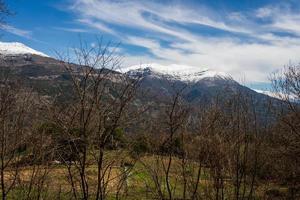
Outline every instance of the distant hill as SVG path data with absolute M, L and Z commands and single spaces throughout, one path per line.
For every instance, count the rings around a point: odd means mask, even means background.
M 161 105 L 177 90 L 184 88 L 182 95 L 186 102 L 196 107 L 200 107 L 210 103 L 218 99 L 221 105 L 238 93 L 249 97 L 261 113 L 269 112 L 267 106 L 271 101 L 278 102 L 279 100 L 264 94 L 260 93 L 241 85 L 225 73 L 212 71 L 208 69 L 203 69 L 195 67 L 176 65 L 165 66 L 156 64 L 133 66 L 128 68 L 124 68 L 121 72 L 114 71 L 113 73 L 134 79 L 138 77 L 142 77 L 139 98 L 141 103 L 155 102 L 155 105 Z M 71 94 L 72 88 L 69 74 L 66 71 L 62 62 L 30 48 L 20 43 L 0 43 L 0 55 L 2 59 L 0 70 L 9 70 L 16 76 L 22 79 L 25 85 L 33 88 L 42 95 L 53 96 L 64 93 L 66 97 Z M 74 64 L 75 68 L 79 66 Z

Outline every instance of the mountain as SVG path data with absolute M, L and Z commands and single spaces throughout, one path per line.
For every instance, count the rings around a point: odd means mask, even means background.
M 189 83 L 194 83 L 202 79 L 207 78 L 219 77 L 223 77 L 225 78 L 230 76 L 223 72 L 221 72 L 213 71 L 205 68 L 193 67 L 194 66 L 179 65 L 175 64 L 169 65 L 163 65 L 155 63 L 151 64 L 149 64 L 130 66 L 132 67 L 123 68 L 122 71 L 126 73 L 130 76 L 140 76 L 138 75 L 146 76 L 144 75 L 155 77 L 165 78 L 171 80 L 175 80 L 184 82 Z
M 264 94 L 258 93 L 242 85 L 235 81 L 226 73 L 213 71 L 206 68 L 196 67 L 181 65 L 171 65 L 149 64 L 123 68 L 121 72 L 114 72 L 114 74 L 121 75 L 125 75 L 133 79 L 142 77 L 138 97 L 142 103 L 156 102 L 155 105 L 161 104 L 177 91 L 184 88 L 182 95 L 185 101 L 195 106 L 205 105 L 217 99 L 224 103 L 227 100 L 231 98 L 236 94 L 240 94 L 251 97 L 256 105 L 257 103 L 260 110 L 265 109 L 265 105 L 275 99 Z M 42 53 L 32 49 L 20 43 L 2 43 L 0 45 L 0 53 L 2 57 L 0 65 L 0 70 L 10 70 L 16 76 L 22 79 L 25 85 L 33 88 L 42 95 L 53 96 L 63 93 L 71 95 L 72 88 L 70 75 L 66 72 L 63 62 L 50 57 Z M 74 67 L 78 67 L 74 63 Z M 109 78 L 113 81 L 113 77 Z
M 12 76 L 16 78 L 21 81 L 22 85 L 31 88 L 35 91 L 44 96 L 50 97 L 59 96 L 64 98 L 59 100 L 68 101 L 72 96 L 72 90 L 73 92 L 71 77 L 69 73 L 66 69 L 66 63 L 62 61 L 52 58 L 43 53 L 30 48 L 20 43 L 2 43 L 2 47 L 0 44 L 0 73 L 7 72 Z M 121 74 L 120 72 L 112 71 L 109 74 L 106 69 L 101 71 L 109 75 L 108 79 L 112 82 L 116 82 Z M 74 71 L 79 73 L 80 66 L 75 64 L 68 64 L 68 67 L 72 67 Z
M 227 73 L 213 71 L 206 68 L 196 67 L 181 65 L 161 65 L 156 63 L 144 65 L 134 66 L 123 69 L 123 70 L 129 77 L 133 78 L 142 77 L 142 88 L 146 89 L 153 96 L 160 98 L 164 96 L 170 96 L 174 92 L 178 91 L 180 88 L 184 88 L 183 96 L 187 102 L 196 104 L 203 103 L 210 103 L 214 98 L 227 99 L 235 94 L 250 95 L 255 96 L 255 102 L 266 102 L 272 98 L 267 95 L 259 93 L 244 86 L 235 81 Z
M 0 42 L 0 55 L 8 56 L 25 55 L 29 54 L 30 55 L 37 55 L 45 57 L 49 57 L 49 56 L 41 52 L 35 50 L 21 43 L 15 42 Z
M 8 43 L 0 42 L 0 73 L 9 72 L 11 76 L 13 76 L 20 80 L 25 87 L 29 87 L 34 89 L 34 90 L 42 95 L 48 96 L 52 96 L 56 95 L 61 92 L 62 88 L 66 92 L 71 91 L 70 79 L 61 61 L 55 59 L 50 57 L 43 53 L 35 50 L 23 44 L 14 42 Z
M 141 78 L 141 89 L 144 91 L 139 98 L 147 102 L 151 101 L 155 102 L 151 110 L 150 116 L 156 116 L 152 113 L 159 113 L 160 107 L 164 107 L 164 102 L 168 103 L 169 99 L 177 92 L 181 91 L 182 99 L 190 105 L 193 110 L 202 110 L 210 107 L 211 103 L 217 103 L 219 107 L 225 110 L 228 110 L 231 100 L 236 103 L 238 99 L 241 101 L 239 105 L 246 105 L 250 106 L 249 108 L 255 108 L 256 113 L 258 114 L 257 118 L 261 125 L 267 124 L 274 121 L 276 117 L 272 111 L 272 106 L 280 106 L 280 100 L 265 94 L 257 92 L 240 84 L 234 80 L 227 74 L 223 72 L 218 72 L 207 69 L 178 65 L 167 65 L 149 64 L 147 65 L 135 66 L 124 69 L 124 71 L 130 78 Z M 193 115 L 196 120 L 197 112 L 196 111 Z

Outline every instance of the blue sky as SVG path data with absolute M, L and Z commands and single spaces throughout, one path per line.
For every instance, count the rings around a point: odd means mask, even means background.
M 211 69 L 228 73 L 238 80 L 246 83 L 255 88 L 264 89 L 267 85 L 270 74 L 290 63 L 298 63 L 300 59 L 300 2 L 295 0 L 180 0 L 72 0 L 15 0 L 7 2 L 10 9 L 17 14 L 7 19 L 8 23 L 1 39 L 3 41 L 18 41 L 54 57 L 56 51 L 64 51 L 77 46 L 79 35 L 91 45 L 95 42 L 95 37 L 101 35 L 106 41 L 121 42 L 117 52 L 124 56 L 124 66 L 149 63 L 170 64 L 179 64 Z

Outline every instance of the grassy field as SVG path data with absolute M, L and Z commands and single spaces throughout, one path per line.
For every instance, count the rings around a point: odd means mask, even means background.
M 140 159 L 134 160 L 126 154 L 120 154 L 118 152 L 108 151 L 105 156 L 105 165 L 107 169 L 104 180 L 107 184 L 107 199 L 115 199 L 119 190 L 119 199 L 154 199 L 158 197 L 158 187 L 166 198 L 167 196 L 167 188 L 165 172 L 163 165 L 167 165 L 167 157 L 149 155 L 141 157 Z M 67 166 L 57 163 L 49 167 L 41 166 L 34 166 L 21 168 L 18 177 L 18 183 L 8 195 L 8 199 L 72 199 L 72 192 L 69 180 Z M 174 157 L 172 161 L 170 172 L 170 184 L 172 188 L 174 198 L 178 199 L 182 198 L 184 185 L 182 173 L 182 168 L 181 161 Z M 203 168 L 201 172 L 198 191 L 199 196 L 214 198 L 215 192 L 213 177 L 209 168 Z M 258 182 L 255 186 L 256 188 L 255 199 L 265 199 L 267 193 L 271 191 L 278 193 L 278 195 L 286 193 L 286 187 L 279 186 L 274 183 L 268 183 Z M 86 170 L 87 177 L 91 198 L 95 194 L 97 182 L 97 165 L 91 161 Z M 195 179 L 197 176 L 196 169 L 197 165 L 194 163 L 187 165 L 186 170 L 188 176 L 187 196 L 190 196 Z M 230 198 L 230 196 L 234 191 L 231 178 L 229 176 L 224 182 L 224 195 Z M 69 168 L 77 180 L 76 173 L 77 175 L 76 167 Z M 124 162 L 131 162 L 132 166 L 124 166 Z M 80 184 L 76 184 L 76 190 L 80 191 Z M 117 160 L 111 164 L 109 160 Z M 30 183 L 35 175 L 34 182 Z M 4 177 L 9 181 L 10 177 Z M 250 189 L 245 188 L 246 192 Z M 36 186 L 41 184 L 41 187 Z

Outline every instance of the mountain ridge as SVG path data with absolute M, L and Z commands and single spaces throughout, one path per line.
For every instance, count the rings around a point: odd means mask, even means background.
M 0 42 L 0 55 L 9 56 L 26 55 L 26 54 L 37 55 L 45 57 L 49 57 L 49 56 L 39 51 L 33 49 L 29 47 L 22 43 L 18 42 Z
M 207 68 L 176 64 L 166 65 L 151 63 L 153 64 L 136 65 L 121 69 L 118 71 L 132 78 L 143 76 L 144 82 L 144 86 L 148 88 L 149 87 L 157 93 L 163 92 L 168 94 L 167 90 L 170 90 L 168 81 L 176 82 L 182 85 L 187 84 L 192 87 L 187 99 L 191 99 L 203 97 L 203 94 L 209 92 L 209 91 L 218 87 L 218 92 L 226 85 L 231 85 L 232 88 L 236 87 L 240 84 L 233 80 L 228 74 L 211 70 Z M 0 42 L 0 53 L 10 60 L 13 60 L 13 66 L 15 71 L 28 79 L 37 80 L 53 79 L 53 82 L 66 76 L 65 71 L 60 61 L 50 57 L 43 53 L 35 50 L 21 43 L 15 42 Z M 250 91 L 257 93 L 261 93 L 247 87 Z M 275 97 L 264 93 L 261 95 L 269 96 L 270 98 Z M 6 66 L 8 64 L 4 64 L 2 67 Z M 7 63 L 10 65 L 11 61 Z
M 159 77 L 166 78 L 170 80 L 176 80 L 185 82 L 190 83 L 194 83 L 202 79 L 207 78 L 227 78 L 231 77 L 227 74 L 223 72 L 219 72 L 211 70 L 207 68 L 201 68 L 192 66 L 175 64 L 167 65 L 163 65 L 155 63 L 150 64 L 136 65 L 122 69 L 122 71 L 132 77 L 138 76 L 149 75 Z

